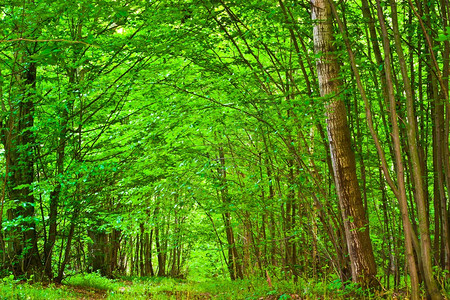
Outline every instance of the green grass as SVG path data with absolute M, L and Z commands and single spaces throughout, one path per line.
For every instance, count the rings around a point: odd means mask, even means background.
M 95 289 L 108 291 L 117 289 L 123 285 L 117 281 L 119 280 L 114 280 L 103 277 L 97 273 L 85 273 L 81 274 L 78 274 L 74 276 L 70 276 L 63 281 L 64 284 L 71 286 L 78 287 L 82 287 Z
M 273 285 L 271 288 L 264 279 L 231 281 L 223 279 L 211 279 L 199 281 L 163 278 L 157 278 L 123 277 L 119 279 L 110 279 L 102 277 L 96 273 L 80 274 L 67 278 L 62 285 L 54 285 L 30 284 L 16 281 L 11 277 L 7 277 L 0 282 L 0 300 L 7 299 L 106 299 L 180 299 L 243 299 L 247 300 L 260 299 L 277 299 L 281 300 L 296 299 L 391 299 L 395 296 L 399 299 L 406 297 L 406 293 L 400 294 L 389 291 L 376 294 L 371 294 L 352 284 L 342 285 L 341 281 L 320 282 L 309 279 L 301 279 L 296 283 L 289 281 L 280 281 L 272 278 Z
M 0 300 L 13 299 L 17 300 L 22 299 L 34 299 L 38 300 L 43 299 L 48 300 L 73 299 L 79 299 L 79 295 L 65 286 L 57 286 L 53 284 L 45 286 L 38 284 L 18 283 L 14 282 L 10 282 L 6 283 L 4 282 L 0 284 Z

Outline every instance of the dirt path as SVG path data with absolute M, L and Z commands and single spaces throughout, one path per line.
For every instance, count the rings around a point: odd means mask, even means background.
M 76 298 L 81 300 L 96 299 L 106 299 L 108 291 L 94 288 L 90 287 L 83 287 L 66 285 L 66 288 L 76 294 L 77 294 Z

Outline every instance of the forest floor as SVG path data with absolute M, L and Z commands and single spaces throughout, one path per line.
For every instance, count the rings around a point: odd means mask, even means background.
M 282 281 L 275 283 L 271 286 L 264 280 L 244 280 L 232 282 L 228 280 L 218 279 L 203 281 L 182 280 L 166 278 L 136 278 L 108 279 L 95 274 L 84 274 L 70 277 L 61 284 L 28 283 L 20 281 L 16 281 L 12 278 L 3 279 L 0 283 L 0 300 L 13 299 L 43 299 L 47 300 L 58 299 L 181 299 L 233 299 L 276 300 L 299 299 L 408 299 L 408 294 L 400 292 L 367 293 L 354 286 L 344 287 L 335 281 L 324 284 L 320 282 L 313 283 L 305 281 L 297 283 Z

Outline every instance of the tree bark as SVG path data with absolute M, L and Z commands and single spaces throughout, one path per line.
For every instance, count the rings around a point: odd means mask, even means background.
M 228 265 L 230 276 L 232 280 L 239 279 L 243 279 L 243 275 L 242 264 L 241 258 L 237 250 L 233 227 L 231 221 L 231 214 L 229 211 L 225 211 L 222 216 L 224 222 L 228 245 Z M 222 146 L 219 149 L 219 158 L 221 167 L 218 170 L 218 171 L 222 185 L 220 193 L 223 204 L 227 206 L 227 210 L 230 201 L 228 193 L 226 178 L 227 172 L 226 173 L 225 159 L 224 152 Z
M 422 169 L 422 165 L 420 161 L 417 139 L 417 123 L 414 111 L 414 102 L 410 79 L 408 75 L 407 68 L 401 44 L 401 39 L 398 27 L 397 10 L 397 6 L 395 0 L 391 0 L 391 16 L 393 25 L 394 39 L 400 67 L 406 99 L 407 117 L 407 121 L 406 125 L 409 150 L 411 158 L 412 170 L 411 170 L 415 188 L 415 198 L 417 205 L 420 235 L 421 256 L 421 260 L 423 267 L 425 283 L 428 291 L 432 299 L 440 299 L 442 298 L 433 275 L 432 265 L 431 244 L 429 229 L 429 224 L 427 216 L 427 201 L 424 187 L 425 187 L 424 179 L 425 175 Z
M 161 224 L 157 224 L 157 225 L 154 230 L 155 234 L 155 242 L 157 254 L 158 265 L 158 269 L 157 276 L 163 277 L 166 276 L 166 272 L 165 268 L 166 264 L 166 254 L 162 246 L 160 238 L 160 232 Z M 154 216 L 156 220 L 159 220 L 159 213 L 160 209 L 161 208 L 157 207 L 154 212 Z
M 346 109 L 341 97 L 340 67 L 335 56 L 333 29 L 331 19 L 331 10 L 328 0 L 312 0 L 312 18 L 314 22 L 314 45 L 315 51 L 320 57 L 316 62 L 321 97 L 327 98 L 326 110 L 327 118 L 327 129 L 336 187 L 344 225 L 346 238 L 350 257 L 353 281 L 368 287 L 375 287 L 379 285 L 376 275 L 376 267 L 369 232 L 368 223 L 365 217 L 365 213 L 356 174 L 356 165 L 355 156 L 351 146 L 350 132 L 347 121 Z
M 27 273 L 33 269 L 41 268 L 41 263 L 37 243 L 37 238 L 35 224 L 32 220 L 34 216 L 34 199 L 31 186 L 34 180 L 34 153 L 33 149 L 35 141 L 32 129 L 34 122 L 34 104 L 33 100 L 36 81 L 36 63 L 28 63 L 26 71 L 23 78 L 19 76 L 18 80 L 24 95 L 23 99 L 19 99 L 13 108 L 10 121 L 14 125 L 10 134 L 10 138 L 4 146 L 9 158 L 9 166 L 10 172 L 8 186 L 9 198 L 18 203 L 17 207 L 9 209 L 8 214 L 9 219 L 23 218 L 20 225 L 13 233 L 12 245 L 13 253 L 11 253 L 14 258 L 12 269 L 16 275 Z
M 418 272 L 413 250 L 414 236 L 414 232 L 409 218 L 407 200 L 406 189 L 404 175 L 404 165 L 401 150 L 400 132 L 398 122 L 398 116 L 396 110 L 396 103 L 394 95 L 394 90 L 392 82 L 389 42 L 381 8 L 379 1 L 377 0 L 378 16 L 382 30 L 383 44 L 385 52 L 384 69 L 385 69 L 387 96 L 390 106 L 390 111 L 392 127 L 392 138 L 394 146 L 394 151 L 396 164 L 398 185 L 398 197 L 403 224 L 405 237 L 406 256 L 407 258 L 411 281 L 412 295 L 412 299 L 419 299 L 419 291 Z M 418 253 L 417 248 L 419 247 L 415 247 Z

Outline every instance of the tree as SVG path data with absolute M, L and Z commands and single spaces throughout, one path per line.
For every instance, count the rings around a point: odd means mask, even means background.
M 336 187 L 343 220 L 344 220 L 345 233 L 351 262 L 352 276 L 353 281 L 369 287 L 374 287 L 379 285 L 376 275 L 377 271 L 370 238 L 368 223 L 357 179 L 356 168 L 356 163 L 351 141 L 350 132 L 347 121 L 347 115 L 342 92 L 342 85 L 340 79 L 340 67 L 335 55 L 334 37 L 331 8 L 327 0 L 312 1 L 312 19 L 316 22 L 314 26 L 314 43 L 315 53 L 321 57 L 316 60 L 318 78 L 321 96 L 326 98 L 327 129 Z

